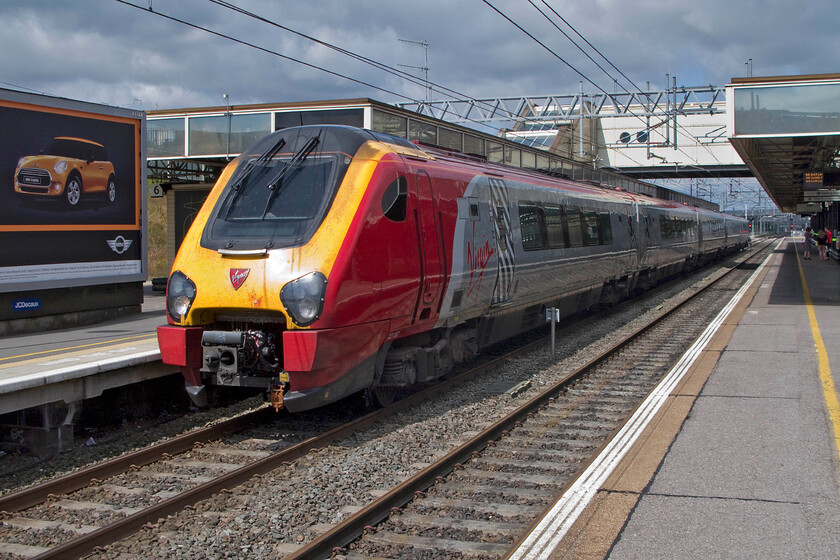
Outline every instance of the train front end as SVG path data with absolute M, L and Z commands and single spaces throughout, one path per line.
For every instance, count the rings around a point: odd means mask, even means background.
M 382 156 L 370 147 L 371 136 L 365 131 L 344 127 L 301 127 L 282 130 L 266 137 L 227 168 L 201 208 L 180 249 L 167 284 L 167 325 L 157 328 L 162 362 L 181 367 L 188 393 L 198 406 L 206 405 L 217 388 L 243 387 L 267 391 L 275 408 L 307 409 L 333 400 L 327 387 L 341 386 L 340 394 L 356 388 L 339 384 L 340 378 L 372 352 L 368 346 L 379 342 L 363 328 L 340 328 L 340 319 L 326 302 L 332 271 L 353 226 L 361 201 Z M 290 396 L 301 397 L 296 408 Z

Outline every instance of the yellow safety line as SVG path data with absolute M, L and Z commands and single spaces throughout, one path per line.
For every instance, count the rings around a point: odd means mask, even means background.
M 63 348 L 59 348 L 15 356 L 0 358 L 0 362 L 45 354 L 75 350 L 125 341 L 147 338 L 152 339 L 155 335 L 143 334 L 145 335 L 139 335 L 110 340 L 78 346 Z
M 799 255 L 797 250 L 797 260 L 801 282 L 813 337 L 815 342 L 818 356 L 819 374 L 823 389 L 824 397 L 829 416 L 832 424 L 835 438 L 836 450 L 840 457 L 840 406 L 831 373 L 827 352 L 820 331 Z

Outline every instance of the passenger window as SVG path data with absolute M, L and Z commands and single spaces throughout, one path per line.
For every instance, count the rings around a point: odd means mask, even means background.
M 585 232 L 584 243 L 588 246 L 594 246 L 599 244 L 599 220 L 597 212 L 586 211 L 584 212 L 585 222 Z
M 405 177 L 400 176 L 391 183 L 386 189 L 382 199 L 382 210 L 385 217 L 394 222 L 401 222 L 405 221 L 407 213 L 407 182 Z
M 569 245 L 571 247 L 579 247 L 583 246 L 582 221 L 582 216 L 580 211 L 576 209 L 570 209 L 566 208 L 566 217 L 568 229 Z
M 551 248 L 565 248 L 567 245 L 566 235 L 563 226 L 561 207 L 547 206 L 543 208 L 544 212 L 548 246 Z
M 477 199 L 469 199 L 469 203 L 470 219 L 472 221 L 479 221 L 479 205 Z
M 519 204 L 519 211 L 520 225 L 523 247 L 526 250 L 538 250 L 546 247 L 544 231 L 544 218 L 542 209 L 534 205 L 525 205 Z

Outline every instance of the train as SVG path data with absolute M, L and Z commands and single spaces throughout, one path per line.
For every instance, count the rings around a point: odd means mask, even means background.
M 166 295 L 167 323 L 157 329 L 162 362 L 180 367 L 188 394 L 197 405 L 205 406 L 214 395 L 237 388 L 262 389 L 276 408 L 295 412 L 317 408 L 358 392 L 379 405 L 389 404 L 398 390 L 439 379 L 489 346 L 544 324 L 549 307 L 565 318 L 595 306 L 615 303 L 669 278 L 745 248 L 750 239 L 748 222 L 739 217 L 599 185 L 492 163 L 485 159 L 360 128 L 327 125 L 285 128 L 267 136 L 226 166 L 182 242 L 168 279 Z

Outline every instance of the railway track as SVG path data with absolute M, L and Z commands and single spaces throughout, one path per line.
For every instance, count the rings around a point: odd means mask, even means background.
M 324 547 L 346 546 L 364 527 L 386 519 L 391 508 L 413 502 L 352 546 L 352 553 L 402 557 L 408 550 L 420 551 L 420 557 L 443 557 L 477 552 L 495 558 L 563 485 L 574 476 L 648 390 L 649 385 L 680 349 L 664 350 L 666 343 L 684 349 L 691 337 L 687 329 L 675 329 L 686 333 L 684 339 L 632 344 L 649 351 L 631 355 L 629 347 L 611 364 L 576 382 L 574 373 L 552 389 L 554 395 L 530 400 L 525 412 L 515 412 L 467 442 L 350 518 L 301 549 L 294 557 L 324 557 Z M 285 419 L 281 435 L 273 433 L 266 409 L 176 439 L 0 498 L 0 553 L 6 557 L 77 558 L 135 532 L 143 526 L 291 462 L 445 392 L 465 379 L 461 377 L 406 398 L 395 406 L 331 427 L 313 430 L 310 423 L 295 430 L 293 420 Z M 216 441 L 239 433 L 233 444 Z M 541 428 L 531 424 L 535 418 L 546 418 Z M 663 319 L 660 325 L 674 324 L 681 319 Z M 371 516 L 364 511 L 379 507 L 381 511 Z M 516 482 L 513 487 L 504 487 L 505 479 Z M 635 373 L 631 378 L 621 374 L 629 369 Z M 692 323 L 704 322 L 698 312 Z M 652 330 L 668 333 L 667 325 Z M 464 375 L 480 375 L 479 370 Z
M 619 429 L 753 272 L 752 266 L 741 266 L 612 347 L 550 388 L 387 494 L 289 556 L 287 560 L 310 559 L 326 557 L 356 559 L 494 558 L 507 557 L 522 535 L 570 485 Z M 764 259 L 765 253 L 760 250 L 752 260 Z

